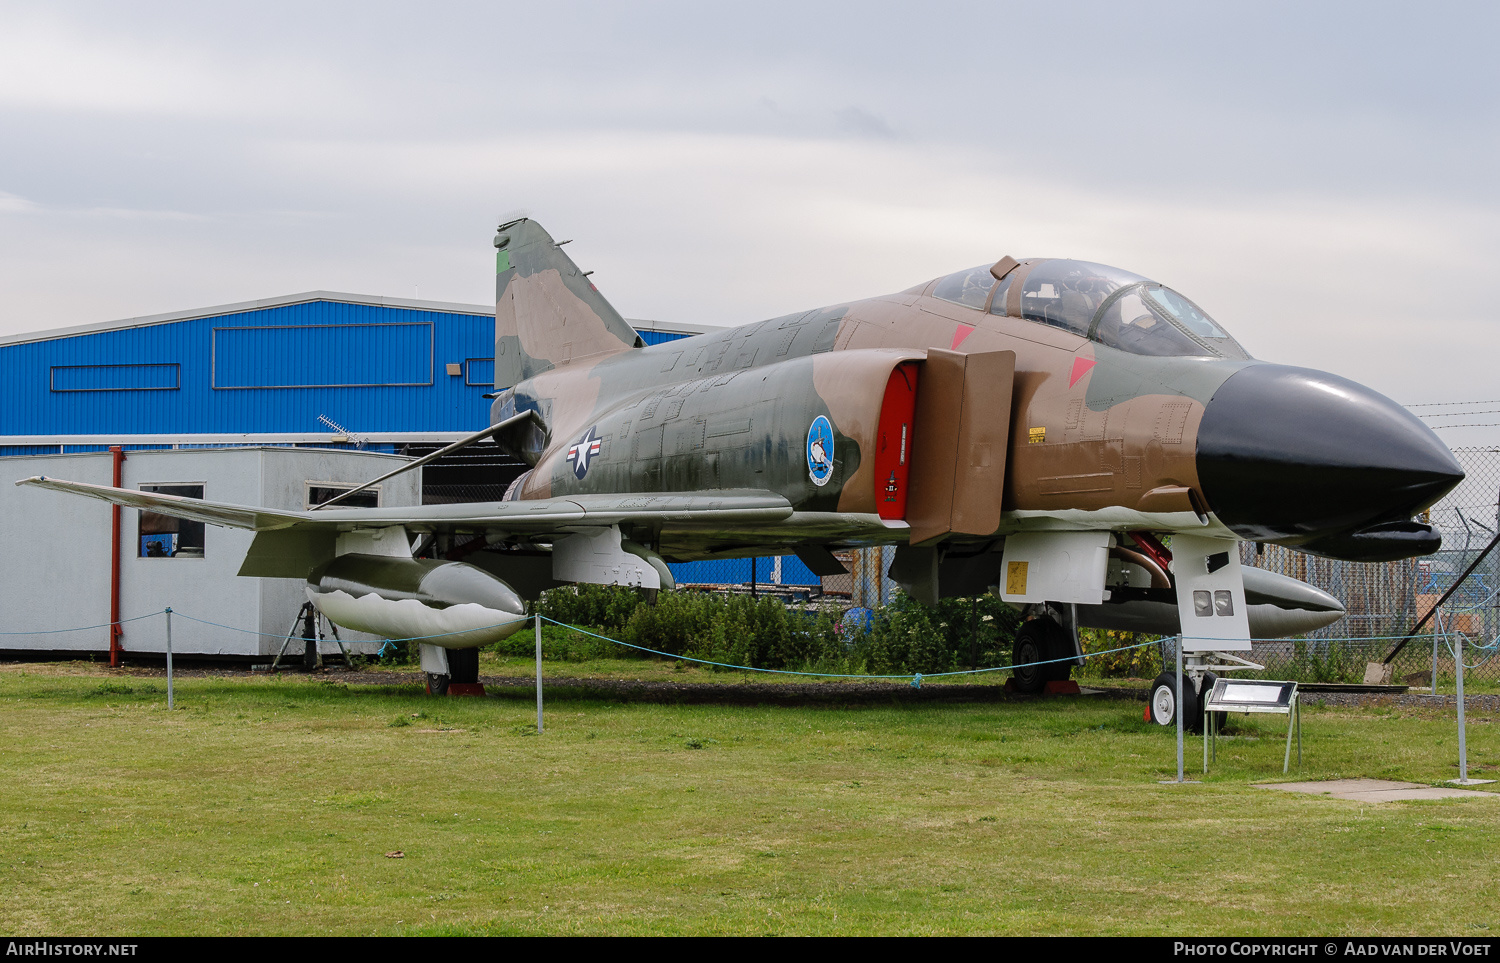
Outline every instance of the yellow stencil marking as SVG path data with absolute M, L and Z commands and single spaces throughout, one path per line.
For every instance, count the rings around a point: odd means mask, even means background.
M 1029 429 L 1028 444 L 1037 444 L 1045 442 L 1046 427 L 1033 427 Z
M 1028 561 L 1012 561 L 1007 564 L 1006 585 L 1006 595 L 1025 595 L 1026 591 L 1028 572 Z

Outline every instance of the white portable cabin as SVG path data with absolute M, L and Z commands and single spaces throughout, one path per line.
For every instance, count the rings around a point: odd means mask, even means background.
M 114 452 L 79 453 L 0 458 L 6 473 L 0 483 L 0 650 L 105 654 L 110 652 L 111 597 L 118 589 L 122 653 L 165 653 L 164 609 L 171 606 L 173 654 L 257 659 L 275 655 L 305 598 L 302 580 L 237 576 L 253 532 L 187 523 L 132 509 L 120 509 L 118 585 L 111 564 L 112 508 L 101 501 L 11 483 L 35 475 L 106 485 L 112 484 Z M 189 495 L 240 505 L 299 510 L 376 477 L 408 460 L 400 456 L 349 450 L 279 447 L 125 451 L 120 487 Z M 421 504 L 421 469 L 385 481 L 374 491 L 380 507 L 407 507 Z M 352 651 L 371 653 L 379 647 L 372 636 L 340 630 L 342 638 L 357 642 Z M 287 654 L 300 657 L 303 645 L 295 640 Z

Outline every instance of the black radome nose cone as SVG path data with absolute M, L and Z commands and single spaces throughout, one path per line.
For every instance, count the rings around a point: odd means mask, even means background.
M 1463 480 L 1464 474 L 1455 457 L 1426 425 L 1390 399 L 1362 385 L 1316 370 L 1260 363 L 1239 370 L 1218 389 L 1205 409 L 1198 435 L 1196 462 L 1204 496 L 1219 520 L 1242 538 L 1296 544 L 1382 522 L 1407 519 L 1432 504 Z

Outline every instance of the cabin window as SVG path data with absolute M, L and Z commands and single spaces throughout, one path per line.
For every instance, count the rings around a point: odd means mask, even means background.
M 1091 340 L 1135 354 L 1153 356 L 1190 356 L 1211 354 L 1202 344 L 1174 325 L 1152 301 L 1144 296 L 1141 288 L 1135 287 L 1110 300 L 1101 310 L 1090 336 Z
M 1171 289 L 1150 282 L 1128 286 L 1114 293 L 1097 312 L 1088 335 L 1091 340 L 1135 354 L 1157 356 L 1213 356 L 1245 360 L 1249 356 L 1216 322 L 1189 300 Z
M 990 290 L 996 282 L 991 274 L 989 265 L 982 265 L 950 275 L 939 280 L 932 293 L 933 297 L 979 310 L 984 310 Z
M 1195 304 L 1174 290 L 1160 285 L 1148 285 L 1146 292 L 1155 304 L 1162 308 L 1183 327 L 1200 338 L 1219 340 L 1228 339 L 1229 335 Z
M 357 486 L 318 482 L 308 482 L 305 508 L 310 509 L 340 495 L 353 490 Z M 352 508 L 380 508 L 380 485 L 359 492 L 331 507 L 335 509 Z
M 1147 279 L 1097 263 L 1063 259 L 1053 259 L 1042 262 L 1029 272 L 1022 283 L 1021 299 L 1021 314 L 1023 318 L 1063 329 L 1082 336 L 1087 336 L 1096 313 L 1113 292 L 1129 284 L 1143 282 Z
M 204 553 L 205 523 L 177 518 L 145 510 L 139 512 L 138 539 L 138 558 L 188 558 L 203 559 Z M 204 495 L 204 484 L 154 484 L 140 486 L 140 490 L 144 492 L 202 499 Z

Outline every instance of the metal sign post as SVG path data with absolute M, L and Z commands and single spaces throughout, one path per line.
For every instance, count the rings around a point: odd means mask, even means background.
M 536 677 L 536 709 L 537 715 L 536 730 L 539 735 L 543 732 L 543 701 L 542 678 L 542 638 L 541 617 L 538 612 L 535 616 L 535 655 Z
M 1184 682 L 1182 636 L 1172 640 L 1176 642 L 1175 661 L 1175 670 L 1176 688 L 1173 700 L 1173 714 L 1176 724 L 1176 753 L 1177 771 L 1175 779 L 1159 780 L 1162 784 L 1198 784 L 1197 780 L 1186 780 L 1184 776 L 1184 734 L 1185 728 L 1183 688 Z
M 1175 688 L 1176 746 L 1177 770 L 1176 782 L 1184 783 L 1184 710 L 1186 701 L 1183 697 L 1183 640 L 1178 637 L 1175 664 Z
M 1458 785 L 1476 785 L 1494 782 L 1494 780 L 1468 778 L 1467 767 L 1463 650 L 1466 638 L 1461 632 L 1455 632 L 1452 650 L 1455 664 L 1458 737 L 1460 769 L 1460 778 L 1448 781 Z
M 1459 784 L 1469 784 L 1467 769 L 1463 653 L 1465 637 L 1459 631 L 1454 637 L 1453 652 L 1455 665 L 1458 737 L 1460 764 L 1460 773 Z

